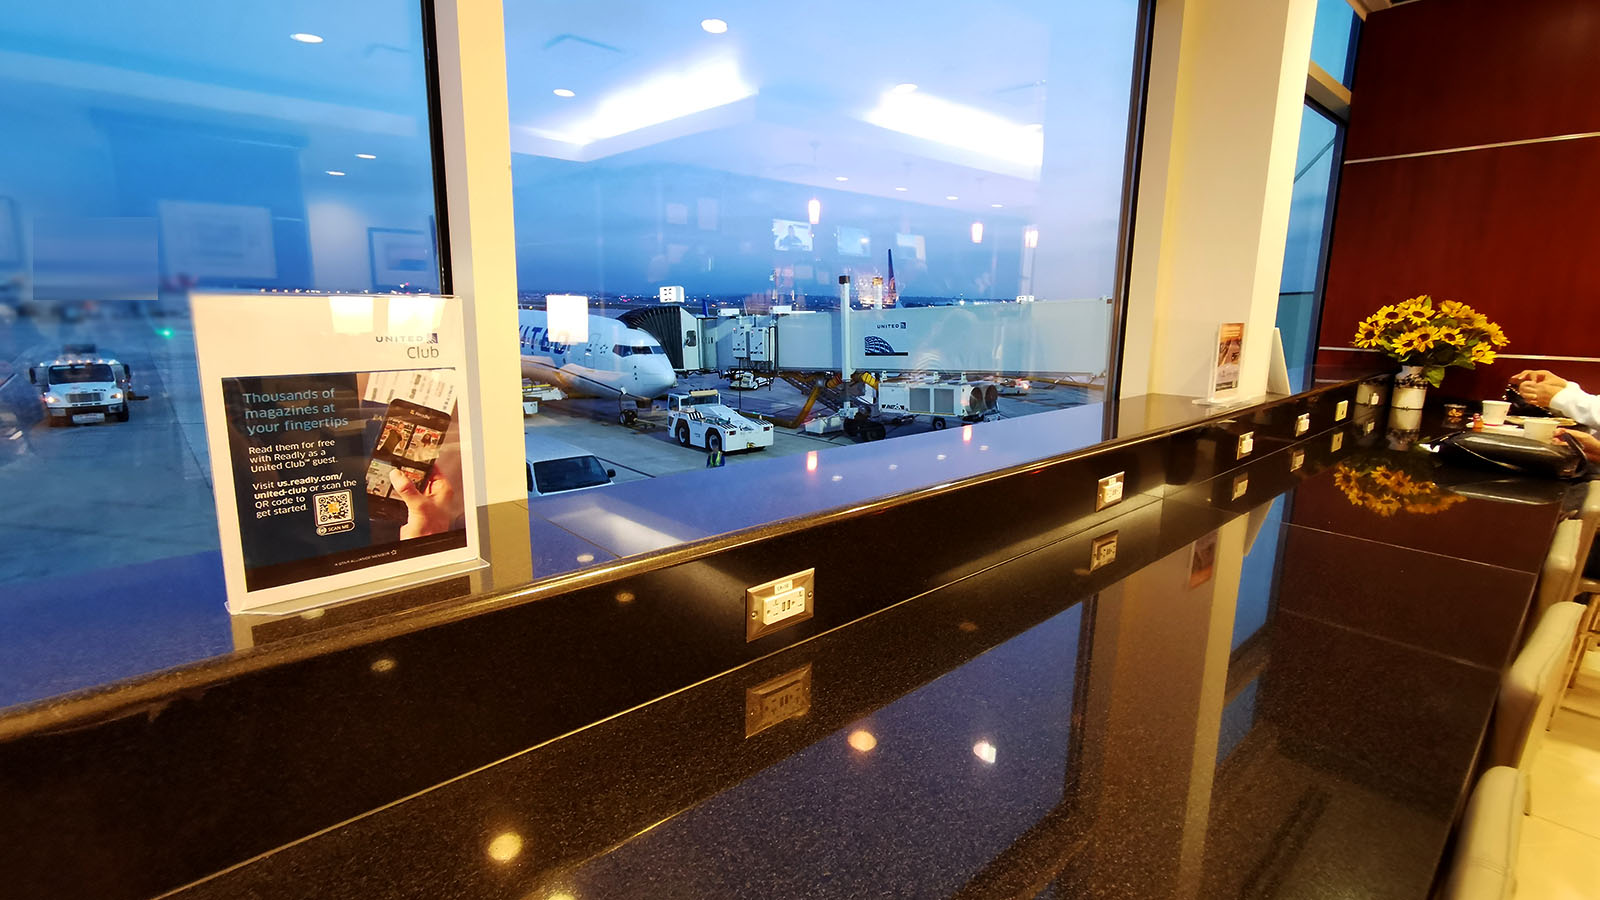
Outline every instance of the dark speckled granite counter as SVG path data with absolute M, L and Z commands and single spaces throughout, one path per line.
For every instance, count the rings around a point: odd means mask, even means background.
M 1100 519 L 1041 547 L 647 704 L 521 752 L 186 887 L 181 898 L 1074 897 L 1426 898 L 1478 760 L 1500 675 L 1524 628 L 1543 547 L 1562 510 L 1560 485 L 1533 485 L 1538 503 L 1461 499 L 1440 513 L 1381 513 L 1350 503 L 1340 489 L 1357 429 L 1336 429 Z M 1478 541 L 1491 525 L 1534 533 L 1529 541 Z

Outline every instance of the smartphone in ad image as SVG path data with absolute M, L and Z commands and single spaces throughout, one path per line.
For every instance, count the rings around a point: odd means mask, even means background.
M 390 402 L 366 471 L 365 486 L 371 518 L 404 523 L 407 517 L 407 506 L 396 495 L 391 474 L 397 470 L 414 484 L 419 491 L 425 491 L 451 420 L 449 414 L 405 400 L 395 399 Z

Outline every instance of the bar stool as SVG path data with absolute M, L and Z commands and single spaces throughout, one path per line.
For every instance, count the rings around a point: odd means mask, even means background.
M 1594 533 L 1584 518 L 1563 520 L 1557 527 L 1539 577 L 1535 615 L 1540 615 L 1556 603 L 1572 600 L 1577 594 L 1583 568 Z
M 1568 660 L 1577 637 L 1580 622 L 1586 611 L 1585 606 L 1569 600 L 1555 604 L 1544 612 L 1523 648 L 1503 677 L 1496 705 L 1491 761 L 1496 765 L 1526 768 L 1544 733 L 1565 686 Z
M 1515 895 L 1515 871 L 1522 821 L 1527 809 L 1527 779 L 1522 772 L 1507 766 L 1488 769 L 1481 777 L 1471 795 L 1459 830 L 1449 874 L 1439 900 L 1508 900 Z

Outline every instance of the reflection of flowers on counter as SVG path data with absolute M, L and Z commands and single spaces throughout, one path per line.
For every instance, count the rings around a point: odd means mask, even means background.
M 1353 505 L 1367 509 L 1385 518 L 1402 512 L 1415 515 L 1433 515 L 1458 504 L 1467 498 L 1442 488 L 1433 480 L 1429 454 L 1424 451 L 1396 453 L 1371 453 L 1354 456 L 1339 463 L 1333 473 L 1335 485 Z
M 1429 295 L 1421 295 L 1396 304 L 1384 306 L 1358 324 L 1354 347 L 1379 350 L 1403 365 L 1420 367 L 1422 379 L 1436 388 L 1441 383 L 1446 367 L 1470 368 L 1496 361 L 1496 349 L 1509 343 L 1501 327 L 1468 305 L 1453 301 L 1434 302 Z

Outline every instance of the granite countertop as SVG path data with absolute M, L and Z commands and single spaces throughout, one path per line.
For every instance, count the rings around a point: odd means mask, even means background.
M 1561 509 L 1556 486 L 1541 504 L 1468 497 L 1395 510 L 1369 492 L 1371 472 L 1405 470 L 1414 457 L 1329 457 L 1325 434 L 1110 518 L 1030 553 L 313 835 L 183 889 L 184 898 L 611 897 L 1427 897 L 1474 772 L 1502 670 L 1525 627 L 1539 563 Z

